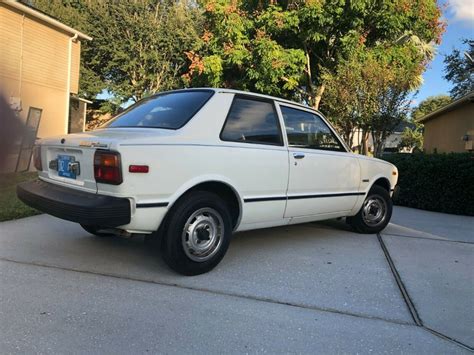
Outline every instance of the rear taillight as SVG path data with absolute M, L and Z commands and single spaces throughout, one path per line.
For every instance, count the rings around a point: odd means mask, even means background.
M 33 158 L 34 166 L 38 171 L 42 171 L 41 152 L 41 146 L 39 145 L 35 145 L 33 148 Z
M 121 162 L 120 155 L 118 152 L 114 152 L 97 150 L 94 156 L 94 175 L 96 182 L 110 184 L 114 185 L 118 185 L 122 183 Z

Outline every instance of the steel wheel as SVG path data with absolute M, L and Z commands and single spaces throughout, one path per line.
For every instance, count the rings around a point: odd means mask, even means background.
M 187 220 L 184 226 L 182 234 L 182 244 L 184 251 L 188 258 L 196 262 L 204 262 L 212 258 L 217 252 L 221 246 L 224 233 L 224 223 L 220 214 L 215 210 L 211 208 L 201 208 L 193 213 Z
M 369 234 L 378 233 L 384 229 L 388 224 L 392 214 L 393 204 L 388 190 L 380 186 L 374 185 L 369 192 L 360 209 L 356 215 L 347 217 L 348 222 L 358 233 L 367 233 Z
M 385 200 L 380 196 L 376 195 L 373 195 L 368 197 L 364 203 L 362 210 L 362 217 L 364 221 L 367 225 L 371 227 L 375 227 L 383 223 L 386 217 L 388 208 L 387 209 L 387 204 Z

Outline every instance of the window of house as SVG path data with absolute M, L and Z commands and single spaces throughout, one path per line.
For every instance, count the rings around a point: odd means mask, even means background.
M 236 96 L 232 104 L 225 123 L 221 133 L 221 139 L 227 141 L 262 144 L 283 145 L 278 121 L 273 102 L 241 97 Z
M 281 106 L 281 110 L 285 125 L 289 146 L 314 149 L 338 151 L 346 151 L 338 139 L 325 122 L 318 115 L 305 111 L 283 106 Z

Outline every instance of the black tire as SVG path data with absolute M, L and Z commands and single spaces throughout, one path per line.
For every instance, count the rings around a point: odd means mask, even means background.
M 161 245 L 163 258 L 170 268 L 183 275 L 191 276 L 205 273 L 213 269 L 223 258 L 228 248 L 232 233 L 231 217 L 225 202 L 216 194 L 204 191 L 194 191 L 182 197 L 169 212 L 163 232 Z M 204 248 L 202 253 L 192 248 L 193 246 Z M 210 246 L 206 252 L 205 246 Z
M 346 218 L 348 222 L 356 232 L 367 234 L 373 234 L 382 231 L 388 224 L 392 214 L 393 204 L 388 191 L 382 187 L 377 185 L 374 185 L 367 195 L 361 208 L 358 213 L 354 216 Z M 378 213 L 370 214 L 370 207 L 371 200 L 377 211 L 383 210 L 381 219 L 375 218 Z
M 116 236 L 112 233 L 99 232 L 97 231 L 101 229 L 100 228 L 96 226 L 92 226 L 88 225 L 80 224 L 83 229 L 89 233 L 95 236 L 100 237 L 112 237 Z

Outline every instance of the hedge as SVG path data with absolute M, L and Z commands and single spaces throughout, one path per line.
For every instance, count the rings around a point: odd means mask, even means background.
M 396 165 L 399 171 L 399 179 L 400 193 L 395 203 L 399 205 L 433 211 L 474 216 L 474 155 L 469 153 L 421 154 L 395 154 L 383 157 L 384 159 Z

